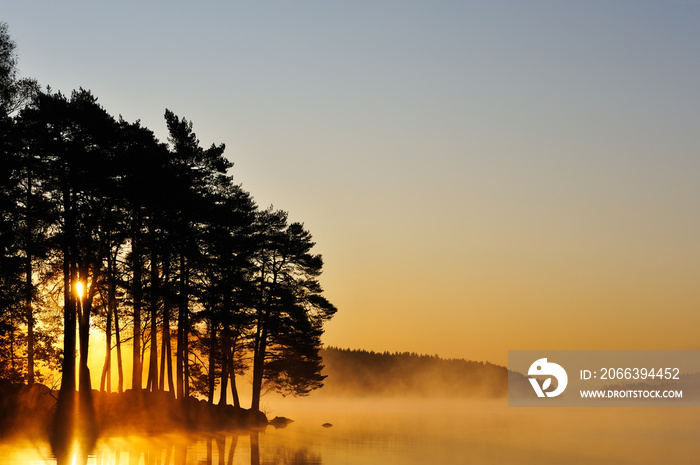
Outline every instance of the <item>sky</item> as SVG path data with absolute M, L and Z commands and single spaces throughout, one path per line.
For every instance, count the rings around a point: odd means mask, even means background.
M 506 364 L 509 349 L 700 349 L 700 85 L 700 1 L 406 1 L 184 2 L 65 2 L 0 0 L 0 16 L 18 47 L 20 73 L 65 93 L 80 87 L 90 89 L 110 114 L 140 121 L 165 142 L 167 133 L 163 115 L 166 108 L 191 121 L 202 144 L 225 143 L 235 180 L 252 194 L 259 206 L 284 209 L 310 230 L 325 264 L 321 281 L 327 297 L 340 309 L 323 335 L 325 345 L 381 351 L 407 351 Z

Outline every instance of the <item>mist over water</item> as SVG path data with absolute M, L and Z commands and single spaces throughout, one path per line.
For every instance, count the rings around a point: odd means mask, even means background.
M 293 429 L 299 431 L 299 438 L 319 438 L 318 443 L 330 446 L 322 456 L 325 463 L 447 463 L 502 463 L 525 464 L 560 463 L 650 464 L 655 463 L 697 463 L 700 449 L 696 436 L 700 423 L 700 416 L 695 409 L 680 408 L 509 408 L 505 400 L 474 401 L 453 399 L 436 400 L 390 398 L 392 399 L 342 400 L 304 404 L 295 415 L 299 421 L 288 428 L 282 434 L 291 436 Z M 312 429 L 323 422 L 333 423 L 333 428 L 327 433 Z
M 378 399 L 315 399 L 267 399 L 268 417 L 285 416 L 295 420 L 285 428 L 192 435 L 129 436 L 101 438 L 87 463 L 102 464 L 265 464 L 327 465 L 379 463 L 388 464 L 471 464 L 494 463 L 525 464 L 651 464 L 664 463 L 685 464 L 696 463 L 700 453 L 700 444 L 696 439 L 700 424 L 699 412 L 690 408 L 510 408 L 504 400 L 472 401 L 467 400 L 394 398 Z M 1 444 L 0 456 L 5 464 L 54 463 L 47 444 L 25 442 Z

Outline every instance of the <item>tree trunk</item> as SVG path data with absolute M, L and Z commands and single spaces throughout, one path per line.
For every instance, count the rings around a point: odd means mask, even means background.
M 14 347 L 15 329 L 14 322 L 14 318 L 10 315 L 10 363 L 11 373 L 13 377 L 17 373 L 16 368 L 15 362 Z
M 73 198 L 70 190 L 63 188 L 63 197 L 65 233 L 62 244 L 63 259 L 64 303 L 64 322 L 63 355 L 61 375 L 61 386 L 59 392 L 53 421 L 50 441 L 54 455 L 60 460 L 64 461 L 68 458 L 73 437 L 76 384 L 76 366 L 75 361 L 76 339 L 76 303 L 73 288 L 74 278 L 76 274 L 74 262 L 75 223 L 73 208 Z
M 188 302 L 187 269 L 184 254 L 180 255 L 180 301 L 178 319 L 178 333 L 176 355 L 176 366 L 177 398 L 185 398 L 189 396 L 188 379 L 188 328 L 187 324 Z
M 88 364 L 90 317 L 91 310 L 97 276 L 93 275 L 93 284 L 88 291 L 87 286 L 87 270 L 84 268 L 81 273 L 82 280 L 85 284 L 85 289 L 82 297 L 77 306 L 77 311 L 79 318 L 80 365 L 79 374 L 79 408 L 80 430 L 81 437 L 89 444 L 94 443 L 97 437 L 96 432 L 96 422 L 94 406 L 92 395 L 91 380 Z
M 142 390 L 141 340 L 141 314 L 142 286 L 141 253 L 138 236 L 140 233 L 140 219 L 137 214 L 132 240 L 132 246 L 133 280 L 132 286 L 133 308 L 133 342 L 132 365 L 132 389 L 137 390 Z
M 173 396 L 176 392 L 173 377 L 171 338 L 170 324 L 171 314 L 170 299 L 171 295 L 170 290 L 170 257 L 168 253 L 164 253 L 163 258 L 163 286 L 162 290 L 163 302 L 163 310 L 162 339 L 161 377 L 160 384 L 162 390 L 165 390 L 164 370 L 167 364 L 167 375 L 168 389 Z
M 231 384 L 232 397 L 233 401 L 233 406 L 240 409 L 241 405 L 239 395 L 237 390 L 236 377 L 236 373 L 234 368 L 233 359 L 235 351 L 236 350 L 232 350 L 229 368 L 228 370 Z
M 209 362 L 208 385 L 209 383 L 208 403 L 213 406 L 215 385 L 216 363 L 216 325 L 212 318 L 209 323 L 210 327 L 210 337 L 209 358 Z
M 234 358 L 236 357 L 238 340 L 241 332 L 236 331 L 235 335 L 231 338 L 229 365 L 228 371 L 231 385 L 232 396 L 233 402 L 234 407 L 240 408 L 241 406 L 240 400 L 237 388 L 236 379 L 235 361 Z
M 106 388 L 106 392 L 111 392 L 111 350 L 112 328 L 112 312 L 108 303 L 106 327 L 106 336 L 105 359 L 100 382 L 100 391 L 105 393 L 105 386 Z
M 162 257 L 163 267 L 163 274 L 161 291 L 163 306 L 163 317 L 161 328 L 161 356 L 159 372 L 159 383 L 161 390 L 165 391 L 165 378 L 166 356 L 169 356 L 167 349 L 167 340 L 170 336 L 169 329 L 169 308 L 167 303 L 168 297 L 168 281 L 169 277 L 166 271 L 167 269 L 166 261 L 168 260 L 167 254 L 164 253 Z
M 76 341 L 75 337 L 76 325 L 76 311 L 71 278 L 73 266 L 71 261 L 70 246 L 71 235 L 67 234 L 63 246 L 64 252 L 63 263 L 64 285 L 64 329 L 63 348 L 64 356 L 62 362 L 61 383 L 54 415 L 50 439 L 52 450 L 57 459 L 64 461 L 68 458 L 73 437 L 73 421 L 74 417 L 76 384 L 75 377 L 75 357 Z M 66 219 L 66 230 L 70 231 L 71 222 Z
M 32 258 L 28 249 L 25 265 L 26 278 L 25 287 L 26 310 L 27 332 L 27 383 L 31 386 L 35 382 L 34 359 L 34 319 L 32 306 L 33 294 L 32 269 Z
M 188 319 L 188 315 L 185 315 L 185 330 L 183 351 L 184 373 L 184 394 L 185 398 L 189 398 L 190 394 L 190 387 L 189 374 L 190 370 L 189 363 L 189 334 Z
M 33 299 L 33 284 L 32 280 L 33 270 L 32 261 L 33 239 L 33 234 L 34 228 L 33 224 L 32 203 L 32 173 L 29 167 L 27 167 L 27 180 L 26 211 L 26 234 L 25 251 L 26 255 L 25 262 L 25 297 L 27 329 L 27 381 L 30 386 L 35 383 L 34 356 L 34 321 L 32 305 Z
M 265 317 L 263 314 L 262 321 L 258 324 L 262 324 L 262 330 L 257 331 L 260 335 L 256 340 L 256 350 L 254 354 L 253 377 L 251 411 L 259 411 L 260 405 L 263 377 L 264 379 L 264 366 L 267 341 L 267 328 L 265 322 Z
M 114 321 L 115 333 L 117 356 L 118 380 L 118 392 L 122 394 L 123 390 L 124 378 L 123 369 L 120 334 L 118 309 L 115 301 L 114 312 Z
M 164 321 L 161 327 L 161 353 L 160 357 L 159 378 L 159 385 L 161 390 L 165 391 L 165 373 L 167 350 L 167 339 L 170 335 L 166 331 L 166 325 Z M 164 308 L 164 314 L 163 318 L 165 319 L 166 312 Z
M 112 369 L 111 356 L 112 322 L 114 318 L 115 335 L 117 340 L 119 370 L 121 373 L 121 360 L 119 336 L 118 325 L 117 301 L 116 292 L 116 275 L 117 273 L 116 264 L 118 249 L 113 256 L 110 249 L 108 256 L 108 288 L 107 311 L 107 322 L 106 363 L 107 367 L 106 374 L 107 379 L 106 383 L 107 392 L 111 392 Z
M 266 262 L 263 257 L 260 275 L 259 306 L 257 314 L 256 334 L 254 340 L 253 363 L 252 397 L 251 404 L 251 410 L 259 412 L 262 383 L 264 376 L 264 365 L 267 340 L 267 315 L 264 309 L 265 305 L 265 290 Z
M 157 375 L 157 360 L 158 356 L 157 347 L 157 318 L 158 296 L 158 282 L 157 257 L 155 250 L 155 244 L 152 244 L 151 257 L 151 298 L 150 321 L 150 347 L 149 366 L 147 382 L 147 390 L 154 392 L 159 390 Z
M 167 345 L 167 355 L 166 359 L 167 365 L 167 371 L 168 387 L 171 393 L 175 394 L 176 388 L 175 390 L 173 371 L 172 357 L 171 340 L 169 326 L 168 329 L 168 337 L 166 341 Z
M 219 405 L 226 405 L 227 401 L 227 392 L 229 372 L 229 366 L 231 362 L 230 344 L 228 335 L 229 331 L 225 328 L 222 332 L 222 362 L 220 382 L 220 392 Z

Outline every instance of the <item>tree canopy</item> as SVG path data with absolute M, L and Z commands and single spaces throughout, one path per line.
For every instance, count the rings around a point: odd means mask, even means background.
M 166 391 L 178 398 L 200 395 L 213 404 L 216 388 L 223 404 L 231 392 L 234 405 L 240 406 L 236 377 L 250 370 L 253 381 L 252 410 L 260 409 L 260 396 L 268 390 L 301 396 L 322 385 L 321 337 L 324 324 L 337 310 L 324 296 L 319 280 L 324 261 L 314 252 L 312 236 L 302 223 L 290 221 L 285 211 L 258 208 L 251 194 L 234 182 L 223 144 L 202 148 L 191 122 L 166 109 L 164 116 L 169 133 L 167 144 L 157 140 L 153 132 L 138 123 L 113 118 L 89 90 L 79 89 L 68 95 L 39 88 L 34 80 L 18 78 L 17 55 L 6 24 L 0 23 L 0 256 L 0 378 L 31 383 L 44 380 L 60 366 L 62 398 L 70 399 L 73 391 L 88 392 L 93 388 L 87 361 L 91 333 L 104 332 L 106 352 L 99 389 Z M 131 376 L 124 372 L 122 350 L 131 351 Z

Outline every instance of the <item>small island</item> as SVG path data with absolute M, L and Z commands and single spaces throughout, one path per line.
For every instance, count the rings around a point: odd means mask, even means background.
M 313 252 L 312 236 L 302 223 L 290 221 L 287 211 L 257 207 L 252 195 L 234 182 L 224 144 L 202 147 L 189 121 L 166 109 L 164 116 L 169 135 L 167 143 L 160 142 L 149 128 L 108 114 L 90 91 L 81 88 L 67 95 L 18 75 L 16 50 L 6 23 L 0 23 L 0 130 L 2 134 L 0 186 L 0 376 L 3 386 L 3 435 L 38 426 L 47 431 L 59 464 L 67 461 L 69 445 L 78 436 L 87 452 L 99 435 L 121 430 L 149 432 L 177 428 L 199 430 L 266 425 L 267 420 L 260 410 L 260 396 L 269 391 L 303 396 L 322 385 L 320 348 L 324 325 L 337 310 L 324 296 L 319 280 L 323 265 L 321 256 Z M 253 382 L 249 408 L 243 408 L 236 383 L 243 374 Z M 105 357 L 98 367 L 89 357 L 96 343 Z M 99 390 L 91 375 L 99 369 Z

